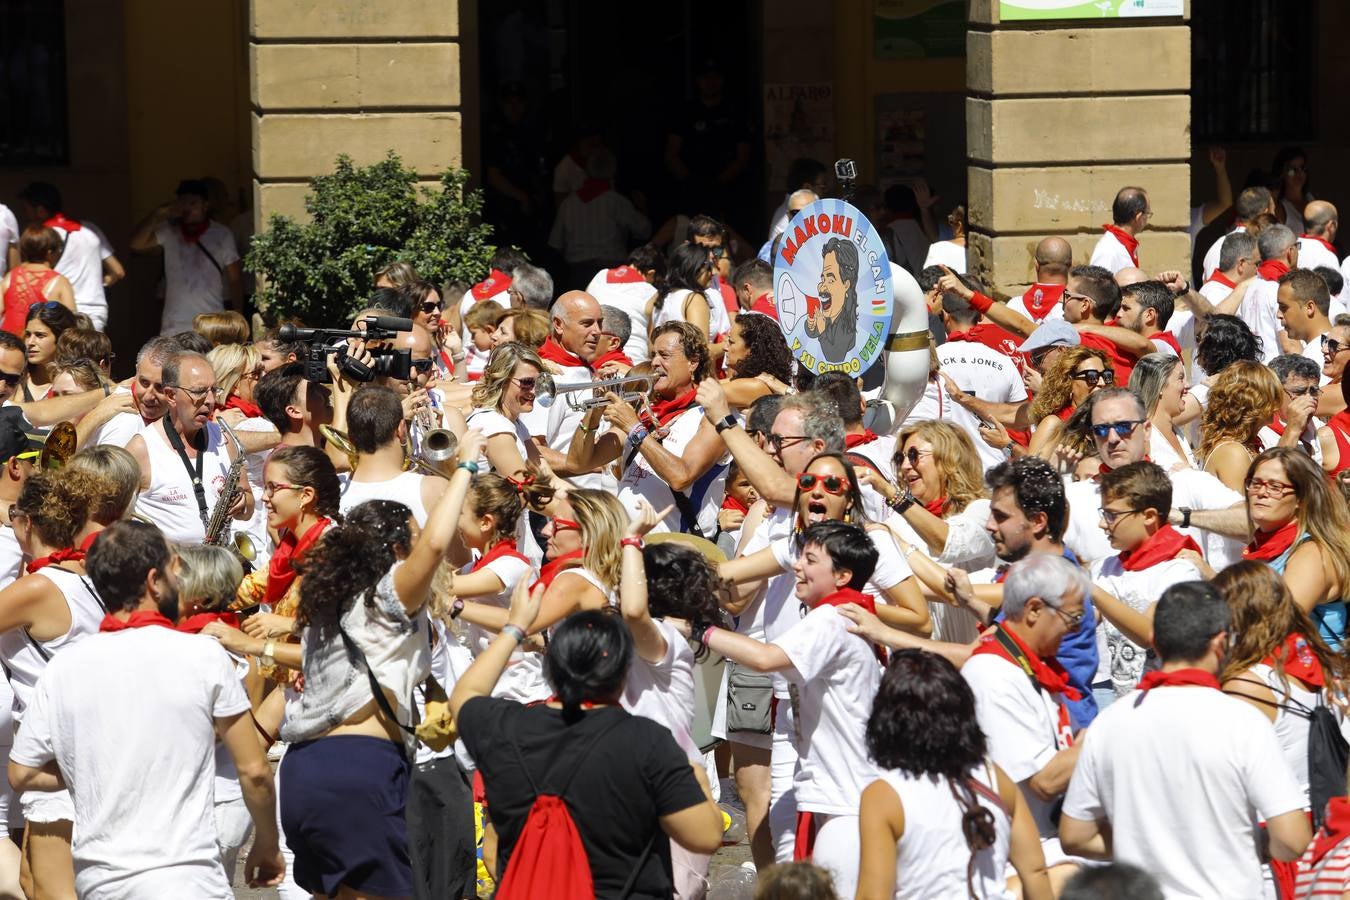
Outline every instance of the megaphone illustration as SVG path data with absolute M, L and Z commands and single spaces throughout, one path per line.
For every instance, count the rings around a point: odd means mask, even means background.
M 797 286 L 789 273 L 785 272 L 781 277 L 774 298 L 778 307 L 780 319 L 790 333 L 795 326 L 800 317 L 813 315 L 819 307 L 819 299 L 806 293 Z

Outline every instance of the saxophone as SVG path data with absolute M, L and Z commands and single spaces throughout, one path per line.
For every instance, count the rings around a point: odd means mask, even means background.
M 240 487 L 240 473 L 246 463 L 245 449 L 231 427 L 222 418 L 216 422 L 235 447 L 235 457 L 226 474 L 224 485 L 207 524 L 204 541 L 206 545 L 223 546 L 233 550 L 246 563 L 256 558 L 256 549 L 248 535 L 242 532 L 231 535 L 229 511 L 244 490 Z

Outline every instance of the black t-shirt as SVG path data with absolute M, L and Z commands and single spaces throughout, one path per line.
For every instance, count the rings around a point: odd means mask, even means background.
M 668 838 L 661 832 L 658 817 L 693 807 L 706 800 L 687 759 L 665 727 L 614 706 L 589 710 L 573 725 L 564 724 L 561 711 L 541 705 L 527 706 L 508 700 L 480 697 L 463 704 L 458 719 L 461 735 L 483 777 L 490 818 L 498 833 L 498 871 L 503 873 L 536 796 L 530 778 L 544 793 L 553 793 L 575 771 L 563 795 L 586 850 L 597 898 L 618 897 L 649 841 L 652 845 L 630 895 L 635 898 L 671 898 L 673 890 Z M 612 725 L 617 717 L 623 719 L 593 745 L 597 732 Z

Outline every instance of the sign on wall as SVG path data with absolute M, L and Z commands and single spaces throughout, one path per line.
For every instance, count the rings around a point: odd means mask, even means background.
M 834 157 L 834 128 L 835 114 L 832 82 L 813 83 L 771 83 L 764 86 L 764 141 L 769 189 L 776 203 L 781 196 L 792 160 L 803 157 L 826 160 Z
M 963 57 L 966 52 L 966 0 L 875 0 L 873 14 L 874 54 L 876 59 Z
M 1086 3 L 1081 0 L 1000 0 L 1000 21 L 1151 17 L 1184 16 L 1184 0 L 1090 0 Z

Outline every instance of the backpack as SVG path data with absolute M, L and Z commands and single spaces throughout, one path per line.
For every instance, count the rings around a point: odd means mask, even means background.
M 498 883 L 496 900 L 534 900 L 545 897 L 555 900 L 593 900 L 596 896 L 587 854 L 564 798 L 568 786 L 602 739 L 629 717 L 615 714 L 584 746 L 571 770 L 554 791 L 542 791 L 530 773 L 517 743 L 513 741 L 511 745 L 536 796 L 513 848 L 506 869 Z M 623 889 L 621 896 L 628 896 L 652 845 L 650 840 Z M 542 780 L 547 782 L 551 771 Z

